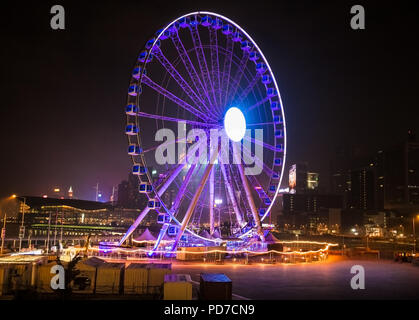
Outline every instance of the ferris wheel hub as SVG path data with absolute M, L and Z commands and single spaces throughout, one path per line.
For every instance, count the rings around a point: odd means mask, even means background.
M 224 119 L 224 127 L 227 135 L 232 141 L 237 142 L 241 141 L 245 135 L 246 129 L 246 120 L 242 112 L 239 108 L 235 107 L 231 107 L 226 113 Z

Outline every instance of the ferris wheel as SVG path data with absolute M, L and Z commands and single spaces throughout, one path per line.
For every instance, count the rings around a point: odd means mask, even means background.
M 126 110 L 127 121 L 125 132 L 128 138 L 128 153 L 133 161 L 132 173 L 139 178 L 139 192 L 148 197 L 147 205 L 120 241 L 121 246 L 146 217 L 156 219 L 162 228 L 153 250 L 158 249 L 163 240 L 169 241 L 172 251 L 178 246 L 197 245 L 219 243 L 233 238 L 245 243 L 248 239 L 264 239 L 263 221 L 269 216 L 279 191 L 283 175 L 286 155 L 286 127 L 283 107 L 276 79 L 267 60 L 255 42 L 240 26 L 224 16 L 210 12 L 193 12 L 177 18 L 155 33 L 140 53 L 133 70 L 128 92 Z M 199 161 L 190 161 L 189 156 L 198 154 Z M 214 132 L 219 134 L 212 142 Z

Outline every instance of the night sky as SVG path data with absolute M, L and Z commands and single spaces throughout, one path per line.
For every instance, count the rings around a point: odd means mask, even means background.
M 285 108 L 288 133 L 288 152 L 287 167 L 295 161 L 308 161 L 310 170 L 320 172 L 321 183 L 328 184 L 329 164 L 337 147 L 357 147 L 364 155 L 404 140 L 409 128 L 419 133 L 419 69 L 417 45 L 419 1 L 272 1 L 206 1 L 170 2 L 138 1 L 2 1 L 0 28 L 1 35 L 0 184 L 0 198 L 14 193 L 30 195 L 48 194 L 55 185 L 67 189 L 71 184 L 77 198 L 94 200 L 94 186 L 98 181 L 106 199 L 114 185 L 127 178 L 131 161 L 126 153 L 127 141 L 124 133 L 125 117 L 123 110 L 132 67 L 146 40 L 164 24 L 185 13 L 200 10 L 214 11 L 228 17 L 243 27 L 256 41 L 270 63 L 277 78 Z M 56 4 L 62 4 L 66 11 L 66 30 L 56 32 L 50 28 L 50 7 Z M 366 30 L 355 31 L 350 28 L 350 7 L 356 4 L 364 5 L 366 12 Z

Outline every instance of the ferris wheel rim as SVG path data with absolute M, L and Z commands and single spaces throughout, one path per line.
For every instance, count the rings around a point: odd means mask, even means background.
M 260 55 L 262 60 L 266 65 L 272 78 L 274 86 L 277 91 L 279 100 L 281 105 L 281 113 L 283 120 L 282 126 L 284 135 L 283 139 L 284 147 L 282 156 L 283 160 L 280 177 L 273 198 L 264 215 L 260 219 L 261 223 L 265 219 L 270 212 L 278 195 L 283 178 L 286 159 L 287 145 L 286 125 L 285 114 L 282 100 L 275 75 L 272 70 L 268 61 L 260 48 L 252 37 L 239 25 L 230 19 L 220 14 L 208 11 L 194 11 L 181 16 L 168 23 L 156 37 L 149 51 L 150 54 L 163 33 L 165 31 L 172 25 L 182 18 L 199 15 L 207 15 L 219 18 L 229 23 L 235 27 L 247 37 Z M 201 236 L 186 227 L 185 231 L 197 237 L 207 241 L 219 242 L 221 239 L 209 239 Z M 247 236 L 254 230 L 252 228 L 248 231 L 240 235 L 240 238 Z M 178 224 L 181 223 L 172 215 L 172 219 Z M 141 145 L 141 140 L 137 134 L 138 144 Z M 156 190 L 156 198 L 161 198 L 159 197 Z M 171 214 L 169 210 L 166 208 L 167 213 Z M 135 162 L 134 157 L 132 157 L 133 164 Z M 145 158 L 141 160 L 146 164 Z M 141 84 L 141 80 L 143 73 L 141 76 L 139 83 Z M 144 68 L 147 62 L 144 62 Z M 148 177 L 149 181 L 150 177 Z

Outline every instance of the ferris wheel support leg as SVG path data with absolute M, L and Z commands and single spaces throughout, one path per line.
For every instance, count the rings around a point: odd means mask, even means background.
M 227 176 L 227 175 L 224 164 L 221 164 L 221 169 L 225 183 L 227 187 L 228 194 L 232 204 L 234 212 L 235 212 L 236 218 L 241 228 L 243 225 L 243 219 L 240 213 L 234 193 L 233 188 Z
M 210 185 L 209 183 L 210 192 L 209 197 L 210 201 L 209 205 L 210 217 L 210 234 L 212 235 L 214 232 L 214 178 L 215 170 L 214 167 L 211 171 L 210 178 Z
M 156 251 L 160 245 L 161 242 L 170 224 L 171 223 L 165 223 L 160 230 L 160 232 L 155 244 L 152 250 L 151 251 L 152 253 Z
M 192 164 L 188 171 L 175 199 L 174 203 L 170 211 L 174 214 L 176 214 L 175 213 L 179 207 L 182 199 L 185 193 L 187 187 L 194 171 L 196 166 L 196 164 Z M 169 223 L 165 223 L 161 229 L 159 235 L 153 248 L 152 251 L 153 252 L 157 250 L 160 244 L 160 243 L 164 236 L 169 226 L 172 219 L 171 218 Z
M 150 210 L 147 206 L 143 210 L 137 218 L 136 220 L 123 237 L 120 241 L 118 245 L 122 245 L 125 241 L 135 230 Z M 185 165 L 185 163 L 178 165 L 175 170 L 160 189 L 159 189 L 157 193 L 160 198 L 163 194 L 171 184 L 181 171 Z
M 202 192 L 205 186 L 214 165 L 214 163 L 218 155 L 219 149 L 214 151 L 210 158 L 210 161 L 205 171 L 198 188 L 196 191 L 186 212 L 179 231 L 175 239 L 172 249 L 173 252 L 176 249 L 177 245 L 187 226 L 196 206 Z
M 262 241 L 265 241 L 260 219 L 259 215 L 252 196 L 250 189 L 248 180 L 244 172 L 243 166 L 241 162 L 241 157 L 240 155 L 241 151 L 239 147 L 238 149 L 238 143 L 233 143 L 233 155 L 235 159 L 235 163 L 237 164 L 245 192 L 246 196 L 248 202 L 256 225 L 257 231 Z

